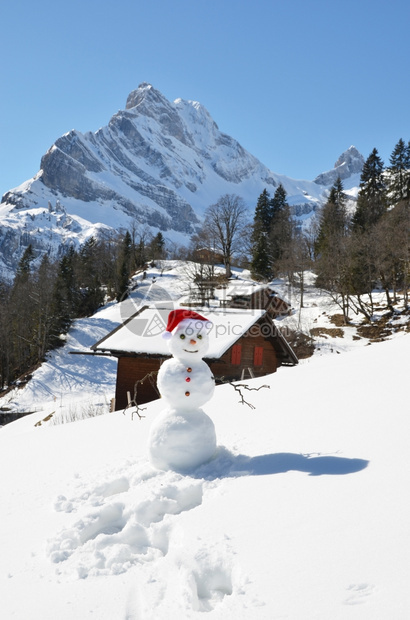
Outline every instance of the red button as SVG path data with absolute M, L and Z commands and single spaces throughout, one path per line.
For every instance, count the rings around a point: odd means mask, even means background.
M 191 378 L 190 380 L 190 377 L 188 377 L 184 380 L 186 380 L 186 382 L 190 382 Z

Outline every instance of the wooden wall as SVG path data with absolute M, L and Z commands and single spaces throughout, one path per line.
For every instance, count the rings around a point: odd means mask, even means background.
M 252 370 L 255 377 L 262 376 L 275 372 L 279 364 L 274 346 L 271 341 L 266 339 L 261 335 L 255 336 L 243 336 L 218 360 L 209 364 L 216 379 L 222 377 L 231 380 L 241 380 L 242 370 L 245 369 L 245 378 L 249 378 L 248 367 Z M 262 364 L 255 365 L 255 348 L 259 348 L 263 349 L 262 358 Z M 239 364 L 232 363 L 238 360 L 237 350 L 233 349 L 239 345 L 241 347 Z
M 145 377 L 148 373 L 158 370 L 163 359 L 159 358 L 121 357 L 118 360 L 115 402 L 115 410 L 123 409 L 128 405 L 127 396 L 127 391 L 131 392 L 131 398 L 134 398 L 134 389 L 136 381 Z M 159 397 L 158 393 L 149 380 L 145 380 L 143 384 L 139 384 L 137 390 L 137 400 L 138 404 L 149 402 Z M 156 381 L 154 377 L 155 386 Z

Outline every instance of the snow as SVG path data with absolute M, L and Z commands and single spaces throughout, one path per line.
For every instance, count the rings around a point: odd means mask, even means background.
M 183 472 L 189 472 L 209 461 L 216 453 L 216 433 L 213 421 L 202 409 L 189 408 L 185 407 L 179 408 L 175 404 L 175 408 L 163 410 L 151 426 L 148 440 L 149 460 L 153 467 L 165 471 L 169 470 Z
M 324 338 L 320 351 L 294 368 L 280 368 L 276 374 L 245 382 L 253 391 L 242 392 L 254 409 L 240 403 L 240 395 L 229 385 L 217 386 L 213 398 L 202 407 L 216 429 L 217 450 L 208 463 L 184 472 L 158 470 L 149 463 L 149 437 L 165 408 L 161 398 L 146 405 L 142 420 L 130 409 L 64 424 L 52 423 L 64 412 L 88 402 L 95 406 L 113 396 L 115 381 L 115 360 L 68 354 L 85 348 L 119 323 L 122 309 L 115 303 L 88 319 L 79 320 L 67 338 L 66 345 L 52 354 L 25 387 L 4 398 L 36 412 L 0 429 L 0 465 L 2 473 L 2 492 L 0 496 L 0 580 L 2 617 L 15 620 L 130 619 L 173 620 L 202 618 L 252 620 L 288 619 L 293 620 L 407 620 L 410 613 L 409 570 L 410 476 L 408 442 L 410 423 L 408 412 L 408 356 L 410 336 L 398 330 L 387 341 L 370 345 L 365 339 L 355 340 L 345 328 L 345 338 Z M 309 291 L 300 321 L 316 325 L 327 308 L 318 292 Z
M 93 616 L 102 620 L 116 618 L 199 618 L 204 611 L 214 618 L 289 618 L 296 620 L 339 618 L 405 619 L 410 611 L 408 524 L 410 520 L 408 450 L 409 419 L 406 413 L 408 336 L 339 356 L 318 358 L 310 363 L 250 382 L 249 386 L 271 386 L 248 394 L 256 410 L 242 406 L 230 386 L 217 387 L 213 400 L 204 408 L 217 428 L 218 453 L 212 462 L 184 475 L 153 470 L 146 455 L 147 436 L 162 408 L 161 400 L 149 404 L 142 421 L 118 412 L 62 426 L 34 427 L 29 417 L 0 430 L 2 477 L 0 577 L 4 618 L 72 619 Z M 380 385 L 380 368 L 384 369 L 384 389 Z

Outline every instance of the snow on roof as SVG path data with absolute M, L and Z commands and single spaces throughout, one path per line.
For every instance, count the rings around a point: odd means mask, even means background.
M 227 298 L 242 297 L 240 296 L 248 297 L 258 292 L 265 291 L 269 294 L 278 296 L 275 285 L 274 284 L 258 283 L 253 281 L 241 280 L 230 280 L 228 286 L 224 289 L 224 293 L 222 296 Z M 215 292 L 215 297 L 221 297 L 217 288 Z M 282 295 L 280 299 L 284 299 Z
M 226 290 L 226 296 L 248 296 L 267 287 L 266 283 L 264 285 L 253 283 L 255 282 L 239 281 L 235 281 L 230 282 Z
M 106 351 L 168 356 L 169 352 L 167 341 L 162 338 L 162 334 L 165 329 L 170 309 L 151 307 L 144 309 L 92 347 L 96 351 Z M 197 311 L 214 323 L 209 335 L 210 343 L 206 358 L 219 358 L 229 349 L 231 345 L 265 314 L 265 310 L 242 310 L 219 308 L 207 312 L 198 307 Z

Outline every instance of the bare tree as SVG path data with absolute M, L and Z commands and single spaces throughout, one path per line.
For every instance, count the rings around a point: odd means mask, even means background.
M 387 305 L 393 312 L 393 305 L 397 300 L 397 292 L 400 288 L 403 294 L 404 308 L 408 308 L 408 302 L 410 283 L 410 204 L 406 200 L 389 210 L 386 214 L 376 225 L 376 234 L 378 246 L 377 261 L 377 267 L 381 284 L 386 293 Z M 393 293 L 393 299 L 389 294 Z
M 294 229 L 291 240 L 283 249 L 283 254 L 281 259 L 277 261 L 276 266 L 279 272 L 286 273 L 289 281 L 293 285 L 298 286 L 300 294 L 300 307 L 304 308 L 305 272 L 312 268 L 312 263 L 309 245 L 309 238 L 302 232 Z
M 232 258 L 235 253 L 241 250 L 247 219 L 247 209 L 243 201 L 239 196 L 227 194 L 220 197 L 218 201 L 206 210 L 204 227 L 208 232 L 208 237 L 213 245 L 213 250 L 220 252 L 223 258 L 227 278 L 231 277 L 231 270 Z
M 183 270 L 189 283 L 189 302 L 195 305 L 208 306 L 210 301 L 214 296 L 214 290 L 216 284 L 214 266 L 202 261 L 186 261 Z

